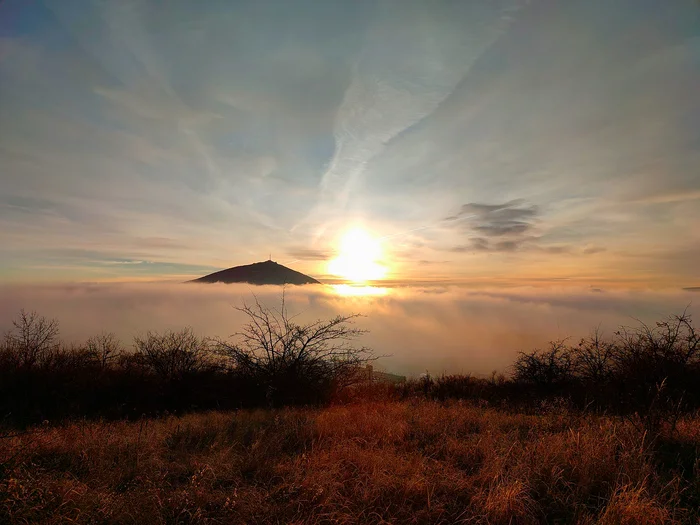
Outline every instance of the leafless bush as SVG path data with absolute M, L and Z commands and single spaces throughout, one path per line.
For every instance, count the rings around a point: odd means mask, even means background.
M 550 387 L 564 383 L 572 378 L 573 369 L 571 353 L 564 340 L 550 342 L 549 350 L 535 350 L 529 353 L 520 352 L 514 364 L 514 377 L 516 381 L 541 387 Z
M 189 374 L 201 371 L 214 365 L 211 360 L 212 348 L 209 339 L 199 337 L 189 328 L 185 328 L 179 331 L 169 331 L 162 334 L 149 332 L 143 337 L 135 337 L 136 357 L 143 366 L 164 380 L 180 379 Z
M 5 336 L 5 350 L 12 354 L 20 368 L 31 368 L 41 364 L 50 358 L 51 354 L 57 350 L 59 329 L 57 320 L 44 317 L 39 315 L 35 312 L 26 312 L 23 308 L 19 314 L 18 318 L 12 321 L 13 327 Z
M 562 341 L 552 342 L 549 350 L 520 353 L 514 366 L 516 383 L 535 387 L 576 399 L 580 406 L 591 406 L 616 412 L 638 421 L 642 428 L 652 436 L 658 434 L 661 427 L 667 424 L 673 426 L 683 412 L 700 405 L 700 337 L 687 311 L 651 325 L 641 322 L 635 327 L 622 327 L 609 339 L 604 339 L 599 329 L 575 346 L 568 346 Z
M 327 320 L 319 320 L 306 324 L 298 324 L 287 310 L 283 295 L 280 309 L 266 307 L 256 299 L 253 305 L 245 304 L 237 309 L 248 317 L 249 321 L 240 332 L 234 334 L 235 342 L 218 341 L 219 353 L 229 359 L 233 368 L 244 376 L 256 378 L 267 390 L 266 395 L 270 401 L 281 398 L 307 398 L 323 388 L 345 386 L 357 381 L 359 368 L 374 358 L 372 351 L 365 347 L 354 346 L 353 342 L 366 332 L 351 325 L 358 315 L 337 316 Z
M 99 364 L 102 369 L 105 369 L 123 353 L 123 348 L 120 342 L 114 333 L 108 332 L 104 332 L 91 337 L 86 341 L 85 350 L 92 359 Z
M 698 383 L 700 376 L 700 336 L 686 310 L 683 314 L 673 316 L 652 326 L 640 322 L 637 328 L 622 327 L 616 334 L 613 372 L 620 386 L 620 401 L 625 409 L 638 415 L 647 431 L 656 433 L 664 422 L 674 423 L 678 419 L 686 404 L 691 407 L 700 403 Z
M 613 372 L 613 366 L 618 356 L 617 347 L 614 341 L 604 339 L 601 330 L 597 328 L 588 338 L 583 338 L 576 347 L 571 347 L 572 371 L 576 376 L 584 381 L 594 383 L 601 383 L 609 379 Z
M 626 368 L 654 364 L 661 365 L 662 369 L 686 367 L 700 363 L 700 334 L 693 326 L 691 317 L 686 310 L 683 314 L 671 316 L 666 321 L 657 322 L 653 327 L 642 322 L 636 328 L 622 327 L 616 333 L 618 348 L 616 366 Z

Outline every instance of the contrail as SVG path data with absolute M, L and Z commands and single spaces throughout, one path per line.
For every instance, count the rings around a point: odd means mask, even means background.
M 409 233 L 421 230 L 430 228 L 435 226 L 436 222 L 435 224 L 432 224 L 419 227 L 400 232 L 388 235 L 383 236 L 378 238 L 378 240 L 382 241 L 380 240 L 388 239 L 408 234 Z
M 492 1 L 482 0 L 467 12 L 453 7 L 433 13 L 421 0 L 389 0 L 383 2 L 365 36 L 364 45 L 353 67 L 351 81 L 336 112 L 334 124 L 335 151 L 320 181 L 316 203 L 297 225 L 324 221 L 346 207 L 366 174 L 368 164 L 385 150 L 387 144 L 406 130 L 432 113 L 455 89 L 486 50 L 507 31 L 512 22 L 512 12 L 521 9 L 521 0 L 508 0 L 506 6 L 499 8 Z M 415 23 L 404 24 L 401 31 L 394 31 L 394 22 L 403 14 Z

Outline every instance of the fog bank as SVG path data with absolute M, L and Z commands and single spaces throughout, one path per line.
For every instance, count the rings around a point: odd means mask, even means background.
M 635 325 L 637 320 L 652 322 L 685 310 L 696 315 L 699 309 L 691 302 L 699 296 L 691 291 L 604 291 L 592 289 L 550 288 L 471 289 L 460 287 L 395 288 L 382 295 L 346 297 L 329 287 L 307 286 L 286 288 L 286 303 L 290 314 L 297 314 L 300 322 L 342 314 L 359 313 L 358 326 L 370 331 L 359 342 L 386 356 L 377 365 L 393 372 L 415 375 L 428 371 L 435 374 L 445 372 L 487 374 L 494 370 L 507 371 L 517 352 L 545 345 L 547 341 L 570 336 L 574 341 L 599 326 L 609 335 L 620 325 Z M 190 326 L 201 335 L 228 337 L 240 328 L 246 318 L 234 308 L 255 297 L 267 306 L 280 306 L 281 288 L 276 286 L 168 284 L 68 284 L 34 286 L 0 285 L 0 330 L 6 331 L 22 307 L 59 320 L 62 340 L 76 343 L 102 331 L 115 332 L 129 348 L 134 337 L 149 330 L 159 331 Z

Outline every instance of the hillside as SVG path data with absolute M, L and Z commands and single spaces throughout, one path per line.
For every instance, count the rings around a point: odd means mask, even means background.
M 44 425 L 0 441 L 3 475 L 0 481 L 0 522 L 47 524 L 209 523 L 252 524 L 433 524 L 534 525 L 540 523 L 616 525 L 698 524 L 700 506 L 695 451 L 699 443 L 700 419 L 689 416 L 652 440 L 630 421 L 552 409 L 529 415 L 456 403 L 413 401 L 362 402 L 324 408 L 216 412 L 114 422 L 77 422 L 60 426 Z

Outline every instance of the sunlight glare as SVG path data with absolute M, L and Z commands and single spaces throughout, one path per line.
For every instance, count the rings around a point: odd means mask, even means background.
M 359 282 L 382 279 L 388 271 L 380 262 L 382 254 L 381 243 L 365 231 L 359 228 L 354 228 L 344 235 L 340 243 L 338 256 L 329 262 L 328 269 L 329 273 L 342 277 L 350 281 Z

